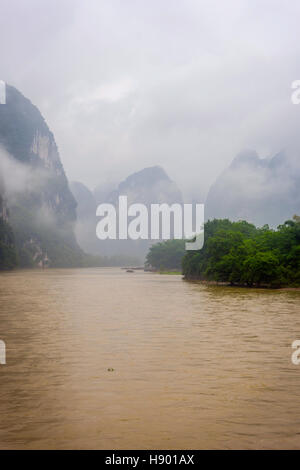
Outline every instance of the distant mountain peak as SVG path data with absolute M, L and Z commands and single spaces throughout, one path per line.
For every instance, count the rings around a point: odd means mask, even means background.
M 79 183 L 71 184 L 71 189 L 77 201 L 77 214 L 78 218 L 76 228 L 77 239 L 80 245 L 86 250 L 90 252 L 104 254 L 109 256 L 120 255 L 127 255 L 136 256 L 142 260 L 148 251 L 151 241 L 149 240 L 107 240 L 101 241 L 96 239 L 95 233 L 95 229 L 97 221 L 95 205 L 103 203 L 111 203 L 118 211 L 119 196 L 127 196 L 128 205 L 136 203 L 145 204 L 148 208 L 152 204 L 171 204 L 176 203 L 183 204 L 183 200 L 181 192 L 175 183 L 169 177 L 163 168 L 159 166 L 152 166 L 154 167 L 145 168 L 130 175 L 119 184 L 107 191 L 107 188 L 98 187 L 92 198 L 89 190 Z
M 123 187 L 146 185 L 147 186 L 151 186 L 155 182 L 163 181 L 170 182 L 170 179 L 163 168 L 159 166 L 154 166 L 152 167 L 148 167 L 143 169 L 128 176 L 124 181 L 120 183 L 119 187 L 119 191 L 121 191 Z
M 294 164 L 285 151 L 281 151 L 271 157 L 261 159 L 255 151 L 244 151 L 235 158 L 232 163 L 217 179 L 210 189 L 206 201 L 206 217 L 211 219 L 216 218 L 228 218 L 232 220 L 239 220 L 243 219 L 258 225 L 268 224 L 275 227 L 283 220 L 290 218 L 296 213 L 300 213 L 300 196 L 299 192 L 300 180 L 300 171 L 299 164 Z
M 246 165 L 256 166 L 262 164 L 263 160 L 263 159 L 259 158 L 259 157 L 256 151 L 252 150 L 248 149 L 250 150 L 244 150 L 239 153 L 233 160 L 230 166 L 232 168 L 237 168 L 241 166 Z

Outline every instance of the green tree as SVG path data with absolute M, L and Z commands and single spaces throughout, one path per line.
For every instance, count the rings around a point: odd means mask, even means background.
M 146 266 L 162 270 L 168 269 L 173 270 L 181 270 L 182 259 L 185 253 L 185 241 L 183 240 L 172 239 L 164 242 L 162 242 L 152 245 L 146 257 Z
M 185 255 L 182 262 L 183 273 L 188 280 L 193 278 L 218 281 L 241 285 L 256 286 L 266 285 L 276 287 L 283 285 L 300 285 L 300 217 L 294 215 L 293 220 L 287 220 L 275 230 L 270 229 L 268 225 L 258 228 L 244 221 L 231 223 L 228 219 L 208 221 L 205 225 L 205 241 L 203 249 L 198 252 L 190 252 Z

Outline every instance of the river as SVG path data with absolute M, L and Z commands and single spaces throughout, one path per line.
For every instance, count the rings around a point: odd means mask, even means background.
M 300 448 L 300 366 L 291 364 L 292 342 L 300 337 L 300 291 L 277 291 L 208 286 L 183 281 L 180 276 L 139 272 L 129 273 L 117 268 L 40 270 L 18 271 L 0 274 L 0 339 L 6 343 L 6 365 L 0 365 L 0 449 L 113 449 Z

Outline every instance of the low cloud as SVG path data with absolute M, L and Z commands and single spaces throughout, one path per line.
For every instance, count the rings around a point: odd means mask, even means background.
M 0 179 L 2 180 L 1 184 L 6 196 L 9 201 L 13 201 L 14 198 L 20 194 L 26 192 L 36 192 L 41 190 L 49 176 L 45 170 L 31 167 L 20 162 L 10 155 L 7 151 L 0 147 Z

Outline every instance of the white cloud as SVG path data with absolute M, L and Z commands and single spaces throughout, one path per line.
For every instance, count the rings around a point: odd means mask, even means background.
M 68 177 L 85 183 L 92 187 L 109 180 L 117 181 L 144 167 L 157 164 L 162 165 L 188 196 L 203 199 L 211 183 L 242 148 L 256 148 L 260 154 L 274 154 L 282 148 L 293 145 L 296 154 L 299 147 L 300 106 L 293 106 L 290 101 L 291 83 L 300 77 L 298 62 L 300 50 L 298 21 L 300 5 L 297 0 L 286 2 L 278 0 L 187 0 L 183 1 L 133 0 L 90 0 L 86 2 L 75 0 L 43 0 L 27 0 L 26 5 L 18 0 L 2 0 L 2 15 L 0 19 L 0 41 L 9 45 L 1 56 L 3 79 L 16 86 L 40 108 L 56 138 Z

